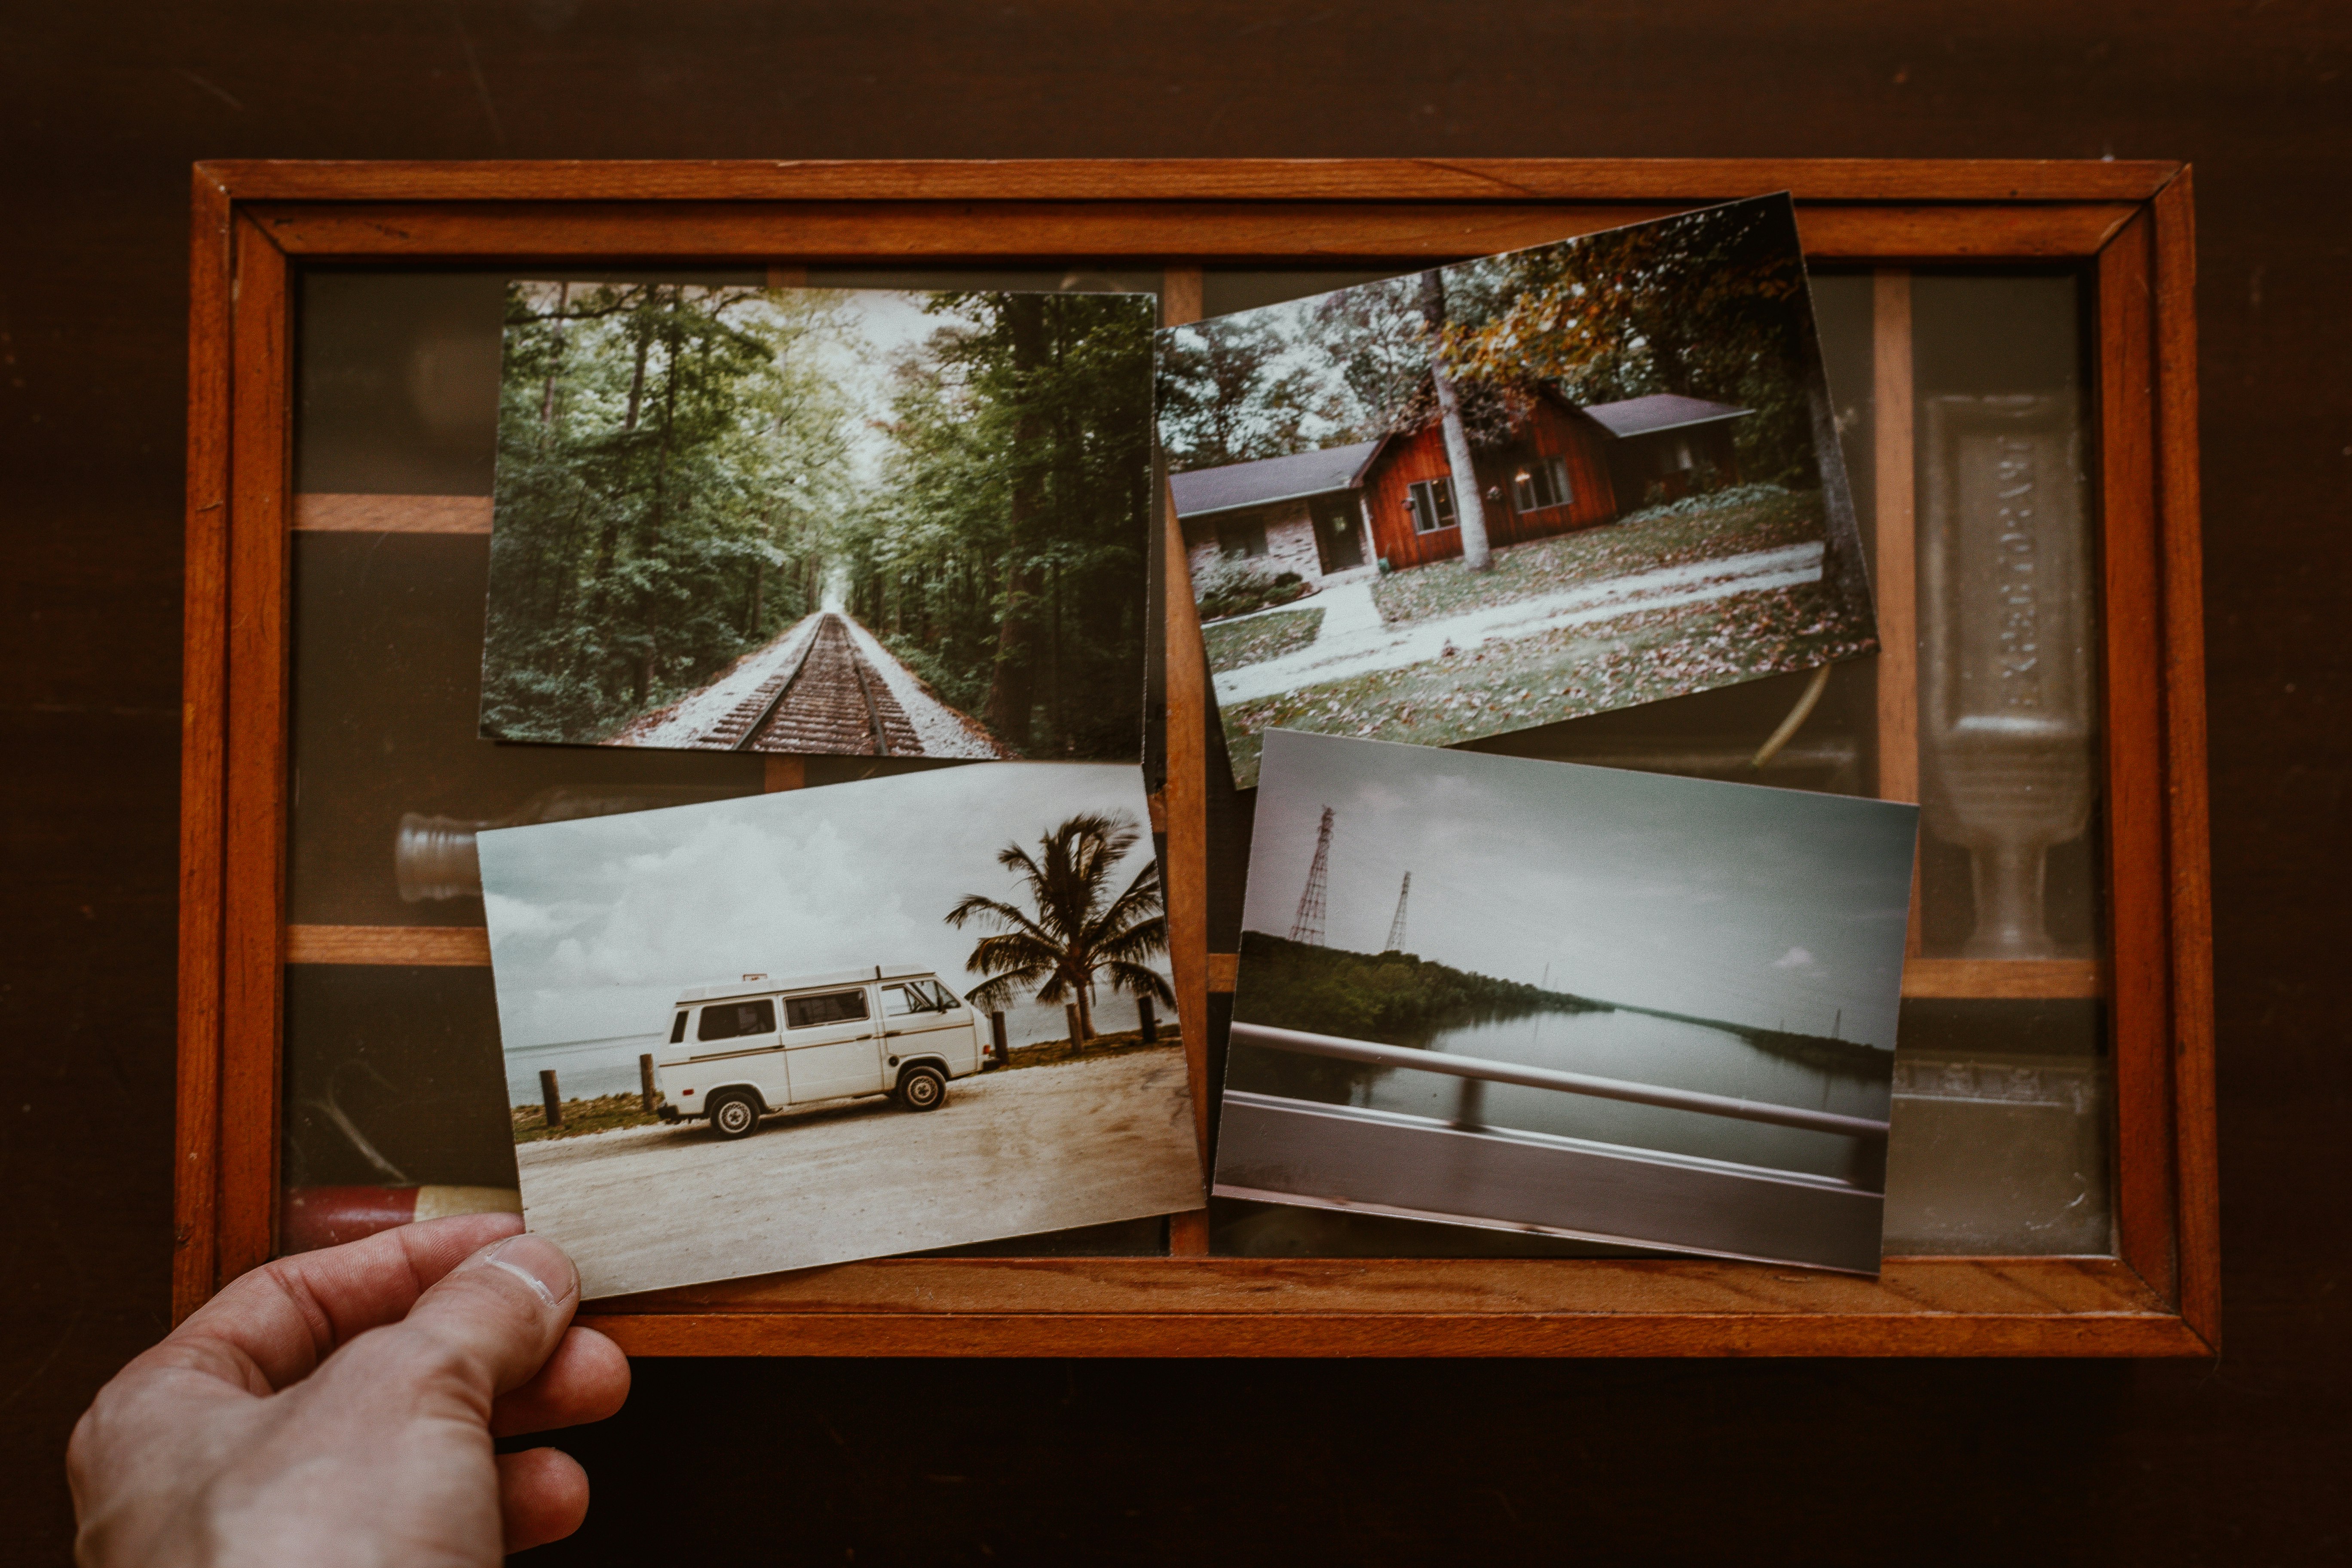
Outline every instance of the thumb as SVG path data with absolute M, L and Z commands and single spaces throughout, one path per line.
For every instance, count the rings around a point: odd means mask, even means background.
M 524 1232 L 478 1250 L 424 1292 L 394 1332 L 434 1359 L 442 1360 L 479 1399 L 486 1414 L 490 1400 L 528 1382 L 560 1344 L 580 1298 L 577 1270 L 561 1248 L 542 1236 Z

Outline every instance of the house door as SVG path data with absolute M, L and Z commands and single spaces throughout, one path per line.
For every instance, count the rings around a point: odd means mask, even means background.
M 1345 500 L 1318 504 L 1312 511 L 1319 560 L 1326 574 L 1359 567 L 1365 563 L 1357 508 Z

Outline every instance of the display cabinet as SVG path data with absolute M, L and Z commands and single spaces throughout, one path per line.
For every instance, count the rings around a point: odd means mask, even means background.
M 642 1354 L 2212 1354 L 2218 1326 L 2189 174 L 2179 165 L 2131 163 L 1383 162 L 908 163 L 211 163 L 194 172 L 175 1310 L 281 1251 L 416 1215 L 513 1204 L 513 1159 L 471 833 L 486 826 L 848 782 L 905 763 L 503 746 L 476 738 L 504 279 L 520 276 L 1152 291 L 1170 323 L 1779 189 L 1796 196 L 1838 422 L 1872 559 L 1883 650 L 1873 658 L 1476 743 L 1484 750 L 1921 802 L 1925 809 L 1895 1073 L 1885 1270 L 1875 1280 L 1236 1201 L 1147 1221 L 588 1303 L 583 1316 Z M 1147 774 L 1170 898 L 1172 958 L 1204 1152 L 1212 1147 L 1252 805 L 1230 784 L 1181 554 L 1162 515 Z

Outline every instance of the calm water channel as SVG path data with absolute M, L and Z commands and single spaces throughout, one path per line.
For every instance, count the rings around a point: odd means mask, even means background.
M 1441 1030 L 1421 1044 L 1435 1051 L 1884 1120 L 1890 1101 L 1892 1053 L 1880 1053 L 1874 1070 L 1838 1070 L 1784 1057 L 1723 1029 L 1631 1012 L 1544 1013 L 1478 1020 Z M 1464 1118 L 1496 1126 L 1821 1174 L 1847 1174 L 1854 1142 L 1843 1137 L 1521 1086 L 1467 1080 L 1409 1069 L 1345 1068 L 1349 1103 L 1445 1120 Z M 1465 1118 L 1465 1089 L 1475 1095 L 1475 1106 Z

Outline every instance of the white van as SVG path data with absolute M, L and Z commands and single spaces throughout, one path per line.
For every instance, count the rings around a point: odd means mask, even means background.
M 986 1021 L 928 969 L 878 967 L 772 980 L 748 974 L 740 982 L 688 988 L 678 999 L 654 1072 L 664 1120 L 707 1118 L 719 1138 L 741 1138 L 756 1131 L 762 1115 L 794 1104 L 888 1093 L 908 1110 L 931 1110 L 944 1102 L 948 1081 L 981 1071 L 986 1057 Z

